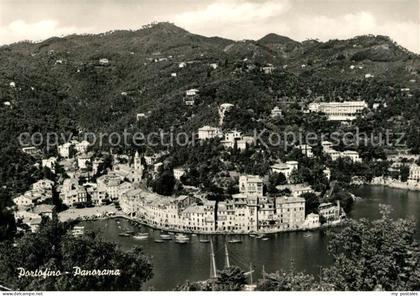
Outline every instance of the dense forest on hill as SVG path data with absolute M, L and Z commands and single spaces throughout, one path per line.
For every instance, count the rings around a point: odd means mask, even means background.
M 356 124 L 362 131 L 377 132 L 387 128 L 397 132 L 405 131 L 408 148 L 418 153 L 420 149 L 419 138 L 420 91 L 419 86 L 420 57 L 404 49 L 385 36 L 361 36 L 346 40 L 333 40 L 326 42 L 311 40 L 299 42 L 272 33 L 259 40 L 234 41 L 215 37 L 210 38 L 190 33 L 170 23 L 158 23 L 133 31 L 116 31 L 95 35 L 73 35 L 61 38 L 54 37 L 39 43 L 21 42 L 0 47 L 0 140 L 2 144 L 0 149 L 1 219 L 9 219 L 7 208 L 13 196 L 23 191 L 41 174 L 34 166 L 37 160 L 22 153 L 17 138 L 23 132 L 45 134 L 49 132 L 78 134 L 85 132 L 121 132 L 125 129 L 147 133 L 161 129 L 191 132 L 204 125 L 216 125 L 218 121 L 217 107 L 223 103 L 233 103 L 236 111 L 227 115 L 224 128 L 238 128 L 245 132 L 256 128 L 274 130 L 297 129 L 322 131 L 334 128 L 324 118 L 302 113 L 301 108 L 311 101 L 366 100 L 371 108 L 374 103 L 381 103 L 379 110 L 357 120 Z M 187 106 L 182 102 L 185 91 L 192 88 L 200 89 L 200 96 L 194 106 Z M 285 117 L 280 121 L 270 121 L 270 110 L 276 106 L 281 106 Z M 271 64 L 276 68 L 271 74 L 264 74 L 261 67 Z M 148 116 L 137 123 L 136 113 L 144 113 Z M 180 151 L 177 159 L 186 159 Z M 121 147 L 122 152 L 133 147 Z M 290 150 L 280 156 L 286 157 Z M 41 144 L 44 153 L 48 153 Z

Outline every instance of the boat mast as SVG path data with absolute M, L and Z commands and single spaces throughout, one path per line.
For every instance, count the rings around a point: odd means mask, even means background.
M 252 267 L 252 263 L 250 263 L 250 285 L 254 284 L 253 283 L 253 277 L 252 273 L 253 273 Z
M 215 278 L 217 277 L 217 273 L 216 266 L 214 250 L 213 245 L 212 239 L 210 238 L 210 272 L 210 278 Z
M 228 250 L 226 240 L 225 243 L 225 267 L 228 268 L 230 267 L 230 263 Z

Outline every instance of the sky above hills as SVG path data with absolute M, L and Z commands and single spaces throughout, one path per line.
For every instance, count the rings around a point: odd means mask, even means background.
M 97 33 L 118 29 L 137 29 L 146 24 L 156 21 L 169 21 L 191 32 L 208 36 L 220 36 L 236 40 L 247 39 L 258 39 L 269 33 L 276 33 L 300 41 L 311 38 L 316 38 L 325 41 L 329 39 L 344 39 L 364 34 L 376 34 L 387 35 L 413 52 L 420 53 L 420 0 L 414 0 L 171 0 L 32 0 L 0 0 L 0 45 L 27 39 L 37 41 L 53 36 L 60 36 L 76 33 Z

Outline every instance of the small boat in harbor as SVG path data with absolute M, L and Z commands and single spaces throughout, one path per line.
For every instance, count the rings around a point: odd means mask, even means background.
M 128 230 L 130 231 L 126 231 L 127 234 L 132 235 L 134 234 L 134 231 Z
M 262 235 L 264 234 L 260 234 L 256 236 L 256 238 L 261 239 L 262 239 L 266 236 Z
M 125 232 L 123 232 L 118 234 L 118 235 L 122 237 L 128 237 L 131 235 Z
M 262 241 L 266 241 L 270 239 L 269 237 L 265 237 L 261 238 Z
M 230 243 L 241 243 L 243 242 L 239 239 L 233 239 L 228 241 Z
M 165 241 L 160 239 L 155 239 L 154 242 L 157 243 L 162 243 Z
M 207 239 L 200 239 L 199 242 L 202 243 L 208 243 L 211 241 Z
M 140 233 L 138 234 L 133 236 L 134 239 L 143 240 L 147 239 L 149 236 L 149 234 L 147 233 Z
M 175 240 L 176 243 L 180 244 L 184 244 L 188 243 L 188 240 Z
M 309 233 L 307 233 L 303 235 L 305 238 L 311 237 L 313 235 Z
M 189 240 L 189 237 L 188 236 L 184 234 L 179 233 L 175 235 L 175 239 L 184 240 Z
M 183 234 L 180 233 L 175 235 L 175 242 L 178 243 L 187 243 L 190 239 L 189 237 L 184 234 Z
M 166 240 L 171 240 L 171 238 L 172 240 L 171 235 L 167 234 L 162 234 L 160 235 L 161 239 Z
M 175 241 L 178 242 L 188 242 L 190 240 L 187 236 L 186 238 L 175 238 Z
M 255 238 L 258 236 L 254 234 L 249 234 L 250 237 Z

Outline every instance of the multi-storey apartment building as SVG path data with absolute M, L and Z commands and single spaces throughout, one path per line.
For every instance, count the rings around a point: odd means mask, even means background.
M 278 224 L 280 229 L 285 230 L 291 230 L 300 228 L 303 224 L 305 220 L 305 199 L 298 197 L 277 197 L 275 200 L 275 204 Z
M 319 215 L 324 218 L 327 223 L 329 222 L 333 222 L 339 220 L 341 213 L 340 201 L 337 201 L 337 205 L 335 205 L 331 203 L 323 203 L 319 205 Z
M 204 126 L 198 129 L 198 137 L 200 140 L 204 140 L 213 138 L 217 137 L 222 136 L 222 133 L 220 129 L 215 127 L 208 126 Z
M 63 201 L 63 203 L 69 206 L 74 206 L 78 204 L 83 204 L 87 202 L 87 193 L 85 188 L 78 183 L 77 179 L 68 178 L 70 179 L 64 179 L 63 185 L 61 189 L 60 197 Z
M 253 175 L 241 175 L 239 179 L 239 188 L 240 192 L 244 195 L 261 196 L 263 196 L 263 182 L 261 178 L 261 177 Z
M 410 166 L 409 179 L 410 180 L 418 182 L 420 181 L 420 166 L 416 164 L 413 164 Z

